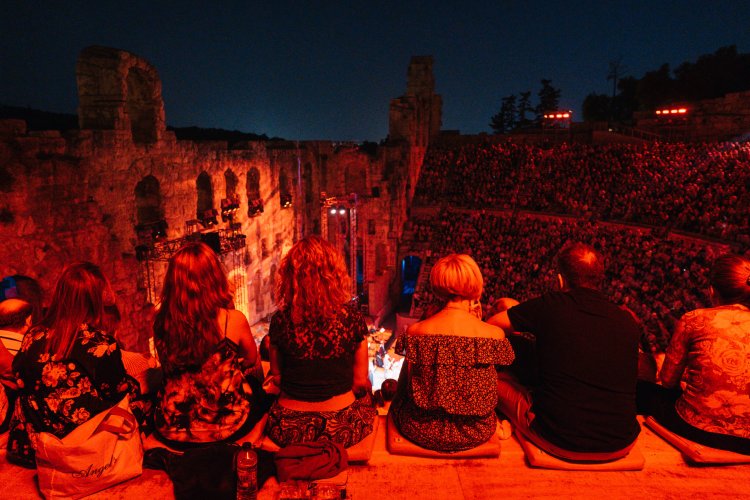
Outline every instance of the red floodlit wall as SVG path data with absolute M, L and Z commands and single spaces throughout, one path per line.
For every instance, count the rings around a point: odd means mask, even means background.
M 322 231 L 320 192 L 356 200 L 357 223 L 351 240 L 363 257 L 365 282 L 361 285 L 373 315 L 382 315 L 390 306 L 390 288 L 395 276 L 397 245 L 426 145 L 416 144 L 416 136 L 400 137 L 367 152 L 355 144 L 324 142 L 247 142 L 230 147 L 223 141 L 178 141 L 165 127 L 161 88 L 155 69 L 135 55 L 114 49 L 96 47 L 83 50 L 77 70 L 81 106 L 79 110 L 80 131 L 27 132 L 24 121 L 0 120 L 0 238 L 5 256 L 0 262 L 0 276 L 23 273 L 39 280 L 48 295 L 65 264 L 83 259 L 100 265 L 112 283 L 123 318 L 118 333 L 125 349 L 144 349 L 150 332 L 150 321 L 166 264 L 160 261 L 146 267 L 135 249 L 160 232 L 167 241 L 204 228 L 195 221 L 198 214 L 216 210 L 218 229 L 229 225 L 221 220 L 221 200 L 233 199 L 239 205 L 232 215 L 247 243 L 244 249 L 223 259 L 226 267 L 239 274 L 229 277 L 239 283 L 246 299 L 246 312 L 251 324 L 269 315 L 275 308 L 272 298 L 273 273 L 283 255 L 299 236 Z M 423 78 L 431 82 L 420 59 L 417 70 L 410 71 L 409 88 L 421 98 L 410 111 L 392 118 L 392 130 L 423 130 L 428 136 L 439 121 L 439 107 L 425 118 L 423 106 L 440 104 L 425 94 Z

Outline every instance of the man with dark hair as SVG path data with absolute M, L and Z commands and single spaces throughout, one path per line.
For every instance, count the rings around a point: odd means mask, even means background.
M 498 374 L 499 408 L 526 438 L 549 453 L 564 459 L 582 461 L 605 461 L 620 458 L 628 453 L 640 430 L 636 417 L 635 396 L 640 329 L 631 314 L 610 302 L 600 289 L 604 276 L 603 258 L 591 247 L 578 242 L 563 248 L 557 259 L 559 291 L 554 291 L 520 304 L 506 300 L 489 322 L 501 327 L 509 335 L 518 332 L 529 332 L 536 337 L 536 370 L 538 379 L 534 387 L 525 387 L 508 373 Z

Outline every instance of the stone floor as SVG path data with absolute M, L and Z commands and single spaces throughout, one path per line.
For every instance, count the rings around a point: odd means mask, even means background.
M 750 498 L 750 466 L 697 467 L 687 465 L 679 453 L 647 428 L 643 428 L 639 441 L 646 463 L 644 470 L 636 472 L 573 472 L 532 469 L 526 463 L 522 450 L 515 439 L 503 441 L 500 458 L 463 460 L 416 458 L 390 455 L 385 448 L 386 425 L 380 425 L 377 432 L 375 447 L 369 465 L 349 467 L 347 489 L 352 499 L 403 499 L 416 500 L 518 498 L 670 498 Z M 173 497 L 171 482 L 163 472 L 146 470 L 142 476 L 90 497 L 103 499 L 148 498 L 153 500 Z M 35 472 L 9 465 L 0 455 L 0 498 L 39 498 L 34 478 Z M 275 499 L 279 488 L 275 480 L 269 480 L 260 493 L 259 499 Z

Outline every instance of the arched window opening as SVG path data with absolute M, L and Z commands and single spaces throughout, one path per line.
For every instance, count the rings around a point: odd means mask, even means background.
M 399 301 L 399 312 L 408 313 L 411 309 L 414 294 L 423 260 L 418 256 L 410 255 L 401 260 L 401 278 L 402 288 Z
M 246 187 L 246 191 L 248 202 L 248 216 L 252 217 L 260 215 L 264 211 L 263 204 L 260 193 L 260 174 L 257 168 L 253 167 L 247 172 Z
M 154 84 L 143 69 L 133 67 L 128 71 L 127 80 L 127 89 L 126 108 L 130 122 L 133 141 L 139 143 L 152 143 L 157 141 L 157 135 L 156 126 L 159 103 L 153 98 Z
M 304 165 L 303 179 L 305 190 L 305 204 L 312 204 L 314 199 L 313 194 L 313 181 L 312 166 L 309 162 Z
M 214 208 L 213 190 L 210 176 L 205 171 L 200 173 L 196 181 L 197 197 L 197 218 L 204 227 L 211 227 L 217 224 L 217 212 Z
M 224 174 L 225 182 L 225 198 L 221 200 L 221 213 L 222 221 L 225 222 L 229 221 L 231 224 L 239 208 L 239 199 L 237 195 L 237 188 L 239 181 L 237 177 L 231 169 L 227 169 Z
M 346 167 L 345 174 L 345 189 L 347 193 L 352 193 L 363 194 L 367 192 L 366 177 L 364 168 L 359 167 L 355 165 L 350 165 Z
M 224 174 L 225 180 L 225 198 L 233 200 L 237 200 L 237 190 L 239 183 L 239 181 L 236 175 L 231 169 L 227 169 Z
M 282 169 L 279 174 L 280 207 L 282 209 L 291 207 L 293 199 L 291 189 L 291 184 L 288 176 L 284 170 Z
M 164 219 L 164 215 L 160 191 L 160 184 L 154 176 L 150 175 L 143 178 L 135 187 L 136 227 L 139 234 L 139 239 L 150 236 L 157 239 L 166 235 L 166 223 Z

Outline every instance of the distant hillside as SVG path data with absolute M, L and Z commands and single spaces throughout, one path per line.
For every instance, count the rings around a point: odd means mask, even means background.
M 21 119 L 26 121 L 28 130 L 58 130 L 62 131 L 74 129 L 78 129 L 78 120 L 77 115 L 43 111 L 30 108 L 7 106 L 0 106 L 0 119 Z
M 225 129 L 192 127 L 174 127 L 168 126 L 168 130 L 173 131 L 179 140 L 191 140 L 195 141 L 204 140 L 222 140 L 226 141 L 230 144 L 243 141 L 255 141 L 284 140 L 277 137 L 270 138 L 265 134 L 257 135 L 259 134 L 243 132 L 235 130 L 230 131 Z
M 55 113 L 28 108 L 2 105 L 0 109 L 0 119 L 21 119 L 26 121 L 28 130 L 57 130 L 62 131 L 78 129 L 78 118 L 76 114 Z M 276 137 L 270 138 L 265 134 L 259 134 L 213 128 L 187 127 L 168 127 L 169 130 L 174 132 L 178 140 L 190 140 L 194 141 L 207 140 L 219 140 L 226 141 L 231 144 L 243 141 L 257 141 L 280 140 Z

